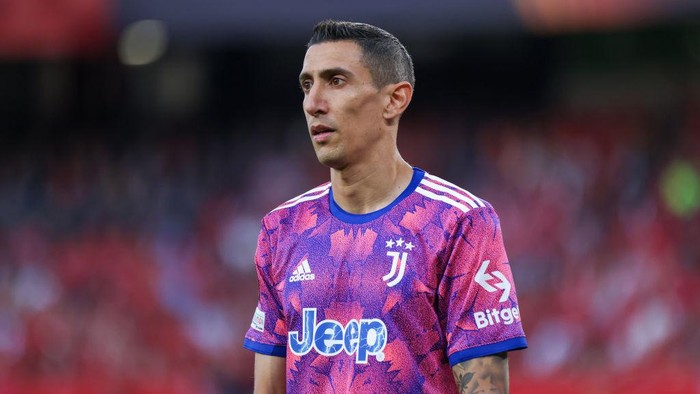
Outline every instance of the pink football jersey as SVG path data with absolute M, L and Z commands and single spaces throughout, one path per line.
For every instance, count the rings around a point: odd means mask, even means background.
M 498 216 L 489 203 L 450 183 L 416 168 L 410 186 L 386 208 L 367 214 L 352 214 L 344 211 L 334 202 L 329 182 L 282 204 L 263 218 L 255 259 L 259 283 L 259 301 L 244 342 L 246 348 L 262 354 L 286 357 L 287 392 L 424 392 L 441 393 L 457 391 L 450 366 L 469 359 L 527 347 L 509 262 L 504 248 Z

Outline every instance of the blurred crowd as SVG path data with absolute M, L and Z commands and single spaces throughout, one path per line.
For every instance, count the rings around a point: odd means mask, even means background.
M 253 355 L 241 346 L 256 303 L 257 285 L 252 258 L 261 216 L 278 204 L 328 179 L 327 170 L 316 162 L 300 115 L 292 119 L 264 120 L 228 129 L 161 125 L 162 131 L 137 133 L 124 138 L 86 128 L 51 142 L 27 139 L 3 149 L 0 168 L 0 393 L 234 393 L 251 392 Z M 511 354 L 511 376 L 513 392 L 603 393 L 624 392 L 700 393 L 700 196 L 697 188 L 700 169 L 700 104 L 690 103 L 673 113 L 625 108 L 580 111 L 551 109 L 525 115 L 480 116 L 436 110 L 406 114 L 399 135 L 399 147 L 409 162 L 460 185 L 492 203 L 500 215 L 530 349 Z M 684 169 L 682 182 L 674 182 L 679 168 Z

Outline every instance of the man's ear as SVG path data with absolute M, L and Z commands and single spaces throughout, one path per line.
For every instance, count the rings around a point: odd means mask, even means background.
M 387 89 L 387 98 L 383 116 L 388 121 L 398 120 L 408 106 L 412 98 L 413 92 L 413 88 L 409 82 L 406 81 L 388 85 L 384 88 Z

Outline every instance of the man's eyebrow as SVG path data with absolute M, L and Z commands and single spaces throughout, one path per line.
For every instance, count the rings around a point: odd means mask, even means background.
M 340 67 L 333 67 L 335 68 L 326 69 L 319 72 L 319 76 L 324 79 L 328 79 L 335 75 L 353 76 L 354 74 L 350 71 L 344 68 Z M 299 77 L 299 81 L 301 82 L 312 77 L 311 73 L 306 72 L 302 72 Z

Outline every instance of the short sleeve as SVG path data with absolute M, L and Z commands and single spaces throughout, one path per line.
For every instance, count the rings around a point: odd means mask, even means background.
M 457 225 L 452 237 L 451 252 L 438 288 L 439 296 L 438 311 L 447 336 L 447 353 L 451 366 L 470 359 L 528 347 L 523 329 L 516 292 L 510 265 L 504 245 L 498 216 L 491 206 L 470 210 Z
M 258 303 L 254 312 L 250 327 L 245 335 L 244 347 L 257 353 L 282 357 L 286 356 L 286 348 L 287 332 L 282 305 L 275 287 L 273 275 L 273 249 L 268 231 L 263 221 L 258 237 L 255 258 L 255 262 L 259 291 Z

